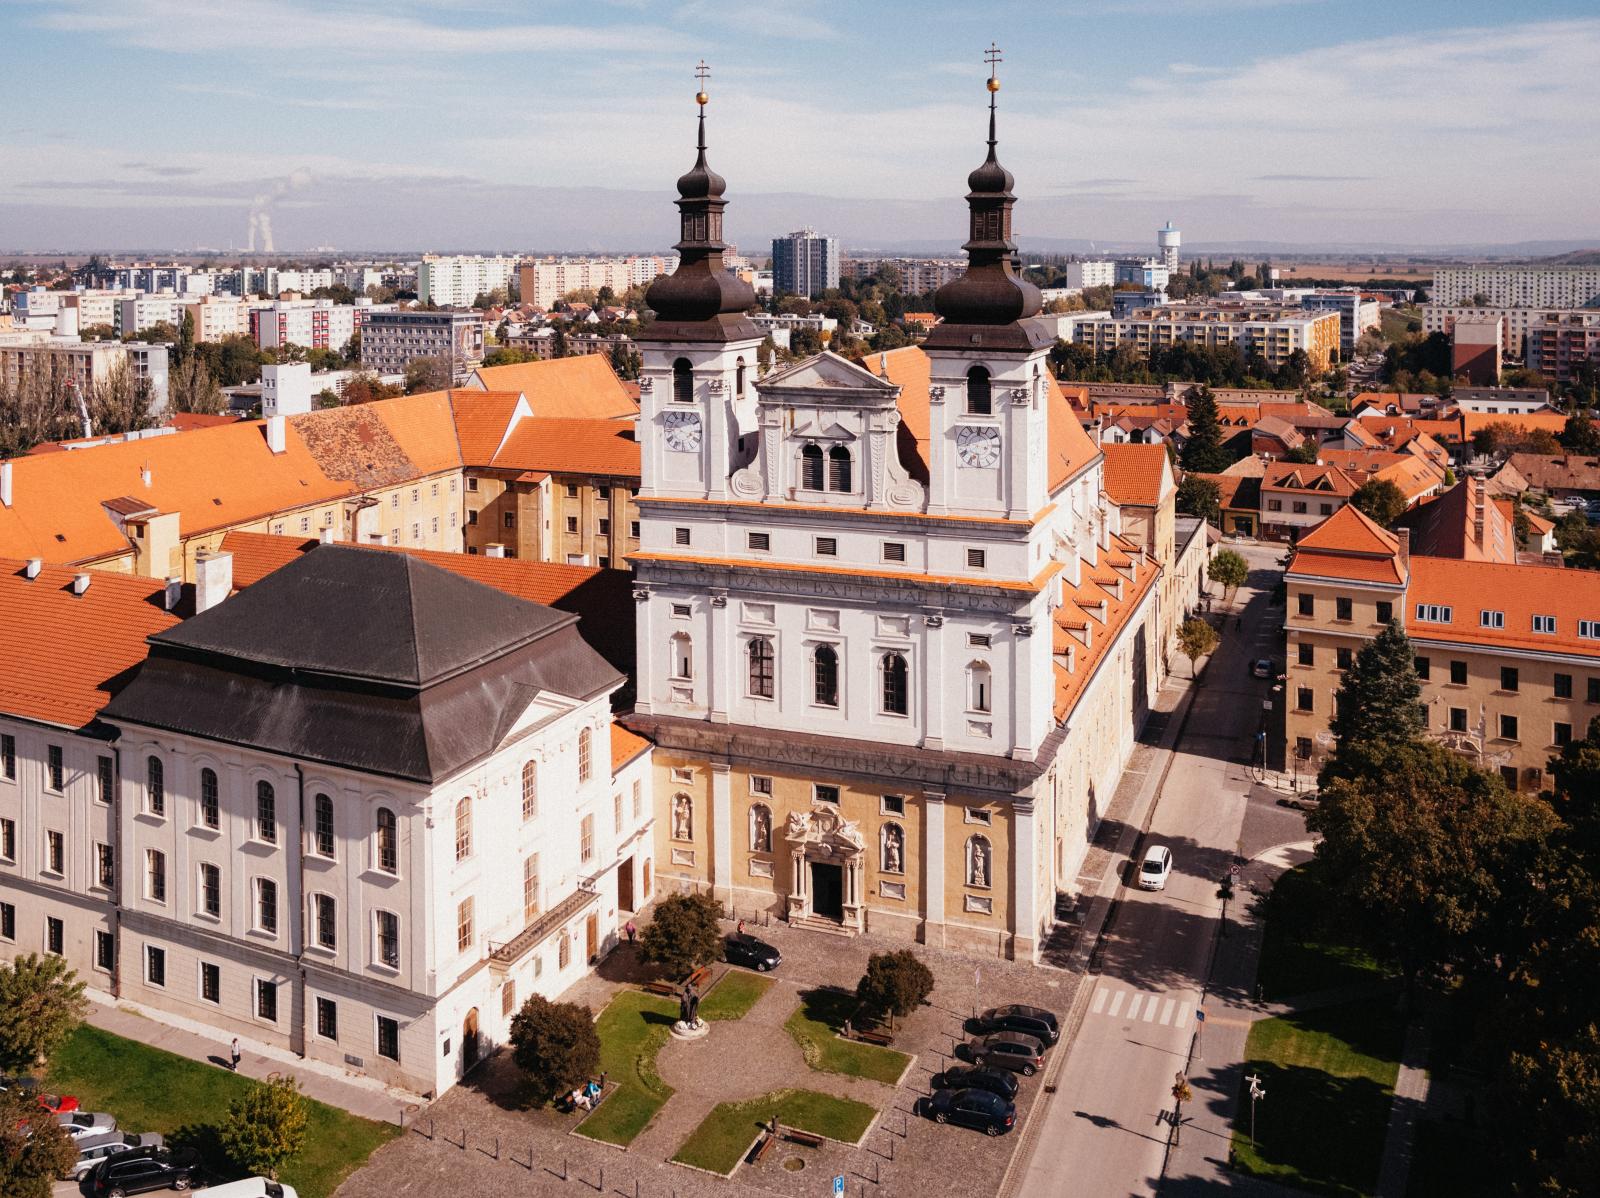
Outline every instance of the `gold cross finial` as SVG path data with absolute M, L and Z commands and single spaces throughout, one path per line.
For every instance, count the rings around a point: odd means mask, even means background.
M 696 69 L 695 73 L 699 86 L 696 98 L 697 104 L 703 107 L 707 103 L 709 98 L 705 89 L 705 82 L 710 76 L 710 69 L 702 58 Z
M 996 44 L 992 42 L 990 48 L 985 52 L 984 61 L 992 68 L 987 88 L 992 92 L 999 91 L 999 81 L 997 77 L 997 67 L 1002 61 L 1001 52 Z

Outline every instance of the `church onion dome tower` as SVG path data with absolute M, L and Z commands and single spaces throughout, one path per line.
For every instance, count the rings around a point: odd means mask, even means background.
M 745 314 L 757 302 L 752 285 L 727 270 L 724 263 L 723 219 L 726 181 L 709 167 L 706 154 L 705 107 L 710 97 L 701 89 L 695 97 L 699 109 L 697 155 L 693 168 L 677 180 L 680 216 L 679 265 L 673 274 L 658 277 L 646 291 L 646 302 L 655 315 L 655 322 L 638 336 L 643 340 L 719 342 L 761 336 Z M 702 61 L 697 72 L 702 88 L 709 73 Z
M 1000 84 L 994 69 L 1000 60 L 998 50 L 992 46 L 986 58 L 992 68 L 987 84 L 990 95 L 988 153 L 985 161 L 968 176 L 969 238 L 963 247 L 969 257 L 966 273 L 937 290 L 933 305 L 943 321 L 928 338 L 928 346 L 969 344 L 999 345 L 1012 338 L 981 334 L 980 329 L 1014 325 L 1038 314 L 1043 304 L 1039 289 L 1016 274 L 1013 263 L 1017 248 L 1012 240 L 1013 176 L 997 161 L 996 97 Z

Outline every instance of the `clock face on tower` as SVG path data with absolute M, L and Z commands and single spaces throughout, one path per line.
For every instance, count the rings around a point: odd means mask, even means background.
M 667 412 L 663 419 L 666 444 L 669 449 L 680 452 L 694 452 L 699 450 L 702 437 L 701 421 L 697 412 Z
M 997 427 L 984 425 L 963 425 L 958 429 L 957 438 L 958 457 L 962 464 L 969 467 L 990 468 L 997 464 L 1000 451 L 1000 435 Z

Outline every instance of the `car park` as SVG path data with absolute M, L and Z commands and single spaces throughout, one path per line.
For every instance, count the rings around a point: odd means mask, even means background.
M 744 966 L 762 972 L 770 971 L 781 963 L 781 954 L 776 947 L 747 934 L 735 934 L 725 938 L 725 959 L 731 964 Z
M 91 1170 L 91 1192 L 95 1198 L 124 1198 L 129 1195 L 167 1189 L 186 1190 L 205 1181 L 197 1157 L 193 1153 L 182 1154 L 156 1150 L 139 1149 L 132 1152 L 119 1154 L 102 1161 Z
M 97 1136 L 116 1131 L 116 1121 L 113 1115 L 102 1112 L 85 1112 L 80 1110 L 57 1115 L 57 1121 L 74 1140 L 80 1140 L 86 1137 Z
M 1015 1124 L 1016 1111 L 1013 1103 L 989 1091 L 977 1089 L 958 1090 L 942 1089 L 924 1101 L 924 1110 L 938 1123 L 954 1123 L 984 1131 L 987 1135 L 996 1136 L 1009 1132 Z
M 961 1045 L 965 1059 L 975 1064 L 1009 1069 L 1030 1077 L 1042 1066 L 1044 1047 L 1036 1038 L 1015 1032 L 998 1032 Z
M 1019 1089 L 1019 1083 L 1013 1073 L 997 1069 L 978 1066 L 961 1067 L 957 1066 L 947 1069 L 933 1079 L 934 1088 L 959 1091 L 969 1089 L 984 1090 L 1008 1101 L 1013 1101 Z
M 1172 868 L 1172 857 L 1169 849 L 1161 845 L 1154 845 L 1147 850 L 1139 868 L 1138 885 L 1143 889 L 1157 891 L 1164 889 Z
M 136 1152 L 162 1148 L 164 1141 L 158 1133 L 133 1134 L 118 1132 L 111 1132 L 81 1138 L 77 1143 L 78 1159 L 68 1175 L 80 1180 L 103 1161 L 115 1156 L 131 1155 Z
M 974 1021 L 977 1029 L 982 1032 L 1019 1032 L 1033 1037 L 1046 1047 L 1053 1046 L 1059 1038 L 1059 1021 L 1053 1013 L 1045 1009 L 1023 1004 L 1011 1004 L 987 1010 Z

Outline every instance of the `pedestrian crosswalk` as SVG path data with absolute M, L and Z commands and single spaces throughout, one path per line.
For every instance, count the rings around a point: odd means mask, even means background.
M 1194 1003 L 1191 995 L 1172 995 L 1136 989 L 1117 982 L 1101 980 L 1090 1003 L 1090 1014 L 1130 1022 L 1137 1022 L 1177 1028 L 1187 1027 L 1194 1014 Z

